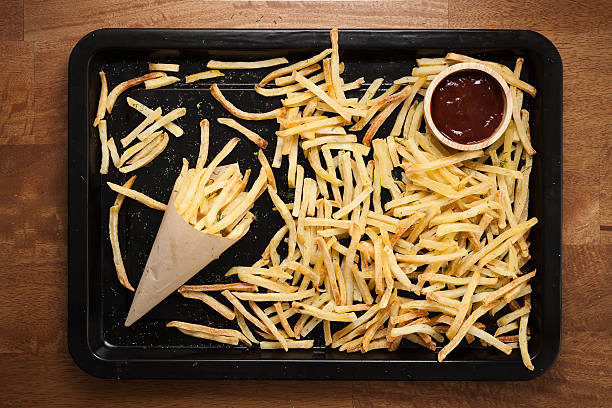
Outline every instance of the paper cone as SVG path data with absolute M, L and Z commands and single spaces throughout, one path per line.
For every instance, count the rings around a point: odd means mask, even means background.
M 175 191 L 173 191 L 169 201 L 143 273 L 134 296 L 128 315 L 124 324 L 130 326 L 211 262 L 216 259 L 228 248 L 241 238 L 231 239 L 201 232 L 185 221 L 178 213 L 174 204 L 174 197 Z

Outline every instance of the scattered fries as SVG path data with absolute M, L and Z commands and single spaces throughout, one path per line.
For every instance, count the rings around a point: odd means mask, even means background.
M 200 122 L 201 142 L 197 165 L 190 170 L 186 159 L 175 185 L 174 204 L 179 214 L 199 231 L 234 238 L 246 234 L 255 216 L 249 211 L 257 198 L 266 190 L 284 223 L 258 261 L 253 266 L 233 267 L 225 274 L 238 282 L 183 286 L 178 290 L 183 296 L 202 301 L 228 319 L 236 319 L 240 330 L 218 329 L 182 322 L 167 323 L 188 335 L 229 344 L 258 344 L 265 349 L 313 348 L 313 340 L 304 338 L 321 323 L 326 345 L 348 352 L 382 349 L 395 350 L 404 339 L 434 351 L 440 346 L 437 360 L 442 361 L 465 339 L 470 343 L 477 339 L 508 354 L 517 347 L 526 368 L 533 370 L 527 347 L 531 283 L 537 272 L 524 273 L 529 256 L 529 232 L 538 222 L 526 214 L 533 150 L 529 128 L 529 113 L 522 109 L 523 92 L 535 97 L 536 89 L 519 78 L 523 60 L 519 59 L 514 71 L 493 62 L 480 61 L 499 72 L 509 84 L 515 104 L 512 121 L 504 137 L 483 151 L 450 152 L 423 128 L 423 103 L 419 100 L 435 75 L 456 62 L 478 61 L 470 57 L 453 53 L 437 58 L 419 58 L 409 75 L 392 81 L 376 96 L 385 78 L 374 78 L 361 98 L 350 97 L 349 92 L 364 85 L 363 77 L 348 83 L 342 77 L 344 65 L 340 60 L 338 30 L 330 31 L 331 47 L 312 57 L 270 72 L 255 87 L 255 92 L 266 97 L 283 96 L 281 107 L 260 114 L 242 111 L 226 99 L 216 83 L 209 88 L 213 97 L 231 114 L 243 120 L 275 120 L 278 124 L 274 159 L 271 166 L 261 150 L 257 153 L 262 168 L 249 191 L 246 187 L 250 169 L 242 174 L 237 164 L 218 167 L 240 140 L 234 137 L 208 165 L 209 121 Z M 107 167 L 109 151 L 122 172 L 136 170 L 162 152 L 169 138 L 161 127 L 178 136 L 183 132 L 172 121 L 186 113 L 182 108 L 163 115 L 128 97 L 128 104 L 147 117 L 121 142 L 125 148 L 136 138 L 141 139 L 118 158 L 106 139 L 104 111 L 95 115 Z M 242 62 L 208 61 L 208 71 L 186 76 L 186 83 L 224 75 L 216 69 L 256 69 L 289 63 L 285 57 L 262 61 Z M 158 71 L 119 84 L 99 106 L 106 106 L 109 114 L 119 93 L 142 82 L 149 89 L 178 81 Z M 110 233 L 120 283 L 131 289 L 120 260 L 116 222 L 120 204 L 111 207 Z M 284 156 L 288 156 L 288 185 L 295 193 L 285 204 L 272 169 L 281 167 Z M 217 122 L 237 130 L 263 150 L 269 142 L 231 118 L 217 118 Z M 115 191 L 157 209 L 165 209 L 165 205 L 125 186 L 107 183 Z M 383 124 L 394 114 L 391 133 L 376 138 Z M 150 64 L 150 70 L 179 72 L 172 64 Z M 221 291 L 234 310 L 205 292 Z M 497 319 L 487 326 L 480 320 L 489 313 Z M 297 162 L 300 155 L 308 161 L 310 170 Z M 354 133 L 368 127 L 363 137 Z

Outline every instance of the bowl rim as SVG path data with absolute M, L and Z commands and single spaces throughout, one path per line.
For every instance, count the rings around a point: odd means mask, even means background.
M 424 99 L 424 115 L 426 124 L 428 129 L 441 143 L 456 150 L 471 151 L 483 149 L 489 146 L 499 139 L 506 130 L 509 125 L 513 112 L 513 100 L 510 92 L 510 88 L 500 74 L 493 69 L 483 64 L 475 62 L 465 62 L 452 65 L 442 71 L 434 77 L 427 89 Z M 486 139 L 480 142 L 472 144 L 464 144 L 453 141 L 440 132 L 436 126 L 431 115 L 431 101 L 433 94 L 440 82 L 453 73 L 465 70 L 475 70 L 483 72 L 493 77 L 500 86 L 503 92 L 505 105 L 501 123 L 493 133 Z

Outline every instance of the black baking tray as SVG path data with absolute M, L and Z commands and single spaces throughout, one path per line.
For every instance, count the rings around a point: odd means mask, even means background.
M 244 60 L 286 56 L 294 62 L 330 46 L 328 30 L 204 30 L 182 29 L 104 29 L 89 33 L 75 45 L 69 61 L 68 228 L 68 343 L 71 356 L 82 369 L 95 376 L 110 378 L 157 378 L 449 380 L 523 380 L 538 377 L 554 363 L 560 346 L 561 278 L 562 67 L 560 56 L 551 41 L 532 31 L 463 30 L 341 30 L 339 37 L 346 82 L 363 75 L 368 81 L 384 75 L 383 90 L 394 79 L 410 73 L 415 57 L 438 56 L 454 51 L 511 65 L 519 55 L 525 57 L 524 78 L 539 90 L 535 98 L 526 97 L 536 155 L 533 163 L 529 212 L 540 220 L 530 233 L 532 259 L 529 266 L 538 270 L 534 283 L 530 349 L 536 371 L 524 369 L 518 350 L 507 356 L 491 347 L 463 344 L 440 364 L 433 352 L 407 344 L 394 352 L 381 351 L 347 354 L 323 347 L 320 332 L 314 331 L 315 345 L 313 350 L 271 351 L 222 345 L 186 336 L 164 325 L 169 320 L 181 320 L 230 328 L 235 323 L 226 321 L 197 302 L 173 294 L 130 328 L 122 326 L 133 295 L 117 283 L 108 237 L 108 209 L 116 196 L 105 186 L 106 181 L 123 183 L 128 177 L 111 168 L 107 176 L 99 175 L 99 138 L 91 125 L 97 105 L 100 68 L 106 72 L 110 87 L 148 71 L 148 61 L 180 63 L 180 76 L 204 70 L 208 59 Z M 134 188 L 162 201 L 167 200 L 183 156 L 195 163 L 199 142 L 199 120 L 230 115 L 209 94 L 210 80 L 156 89 L 132 88 L 119 98 L 108 121 L 109 134 L 118 141 L 143 118 L 126 104 L 126 95 L 152 106 L 162 106 L 165 111 L 184 105 L 189 113 L 177 122 L 186 132 L 179 140 L 172 136 L 166 152 L 140 171 Z M 257 219 L 248 235 L 189 282 L 220 282 L 229 266 L 250 264 L 257 259 L 282 221 L 265 194 L 254 208 Z M 129 279 L 136 286 L 163 214 L 127 199 L 120 214 L 120 241 Z M 213 79 L 236 105 L 250 111 L 263 111 L 280 105 L 279 100 L 260 97 L 251 89 L 270 69 L 252 71 L 226 71 L 226 77 Z M 243 141 L 226 162 L 239 161 L 241 168 L 258 168 L 255 145 Z M 211 121 L 211 155 L 217 153 L 234 133 Z M 275 122 L 266 121 L 247 124 L 271 142 L 266 154 L 270 159 L 273 155 Z M 276 173 L 281 195 L 288 201 L 294 193 L 286 187 L 285 167 Z M 378 133 L 383 134 L 389 131 L 385 126 Z

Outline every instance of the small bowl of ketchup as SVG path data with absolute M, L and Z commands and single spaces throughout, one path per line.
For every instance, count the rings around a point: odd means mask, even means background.
M 424 100 L 424 115 L 427 126 L 440 142 L 452 148 L 459 150 L 477 150 L 485 148 L 495 142 L 504 132 L 508 126 L 512 115 L 512 100 L 509 88 L 504 79 L 496 72 L 483 64 L 468 62 L 453 65 L 440 72 L 432 81 L 426 92 Z

